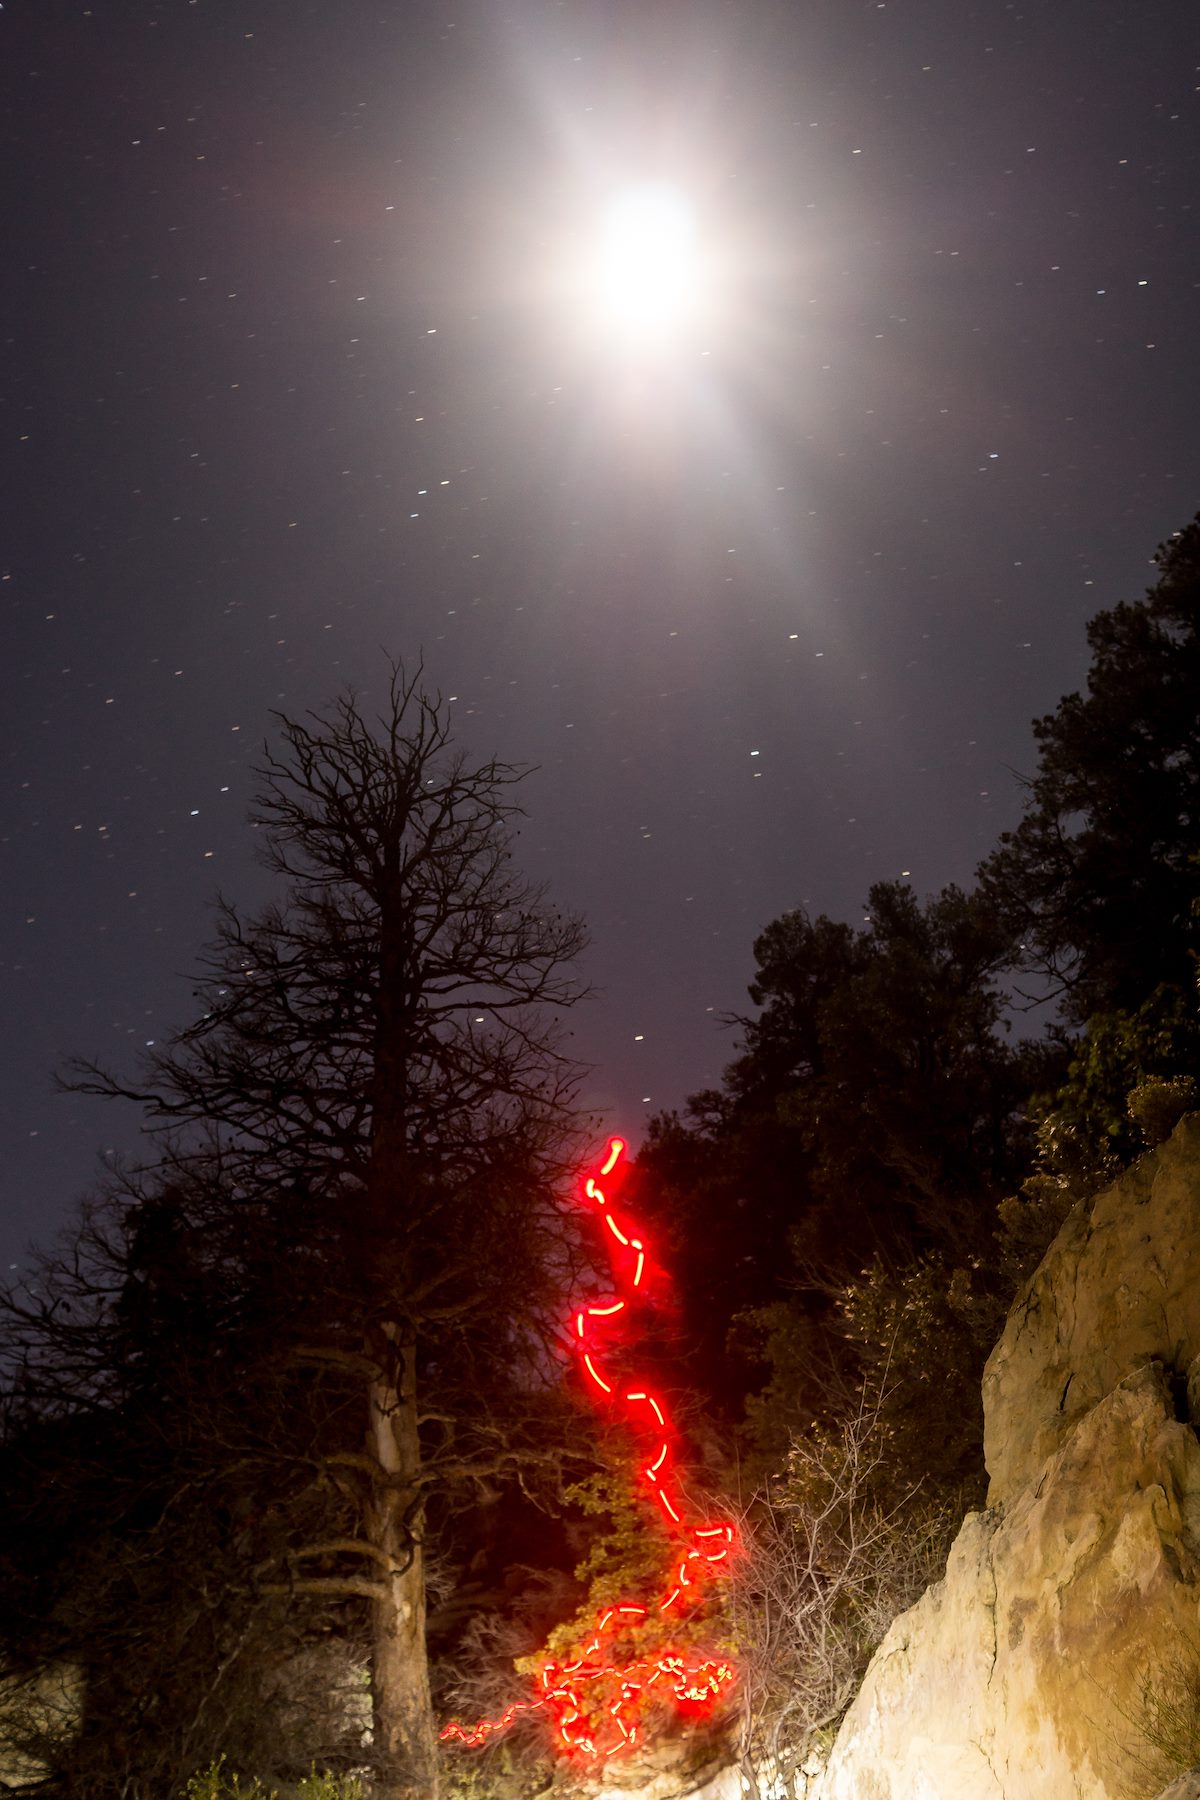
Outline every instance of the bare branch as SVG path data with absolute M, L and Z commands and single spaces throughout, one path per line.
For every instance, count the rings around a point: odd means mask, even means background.
M 345 1576 L 305 1577 L 286 1582 L 266 1582 L 260 1584 L 259 1591 L 270 1595 L 317 1595 L 338 1598 L 359 1597 L 374 1601 L 386 1601 L 390 1595 L 390 1586 L 384 1582 L 373 1582 L 363 1577 Z
M 340 1555 L 359 1555 L 373 1561 L 387 1573 L 394 1573 L 399 1566 L 391 1556 L 363 1539 L 351 1538 L 336 1538 L 304 1546 L 289 1552 L 290 1559 L 312 1559 Z

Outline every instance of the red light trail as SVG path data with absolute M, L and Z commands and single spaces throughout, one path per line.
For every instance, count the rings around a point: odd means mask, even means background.
M 622 1405 L 628 1422 L 641 1438 L 649 1431 L 653 1454 L 642 1461 L 638 1473 L 654 1492 L 673 1542 L 671 1571 L 659 1596 L 644 1604 L 631 1601 L 605 1608 L 581 1654 L 565 1664 L 547 1660 L 538 1672 L 539 1697 L 513 1704 L 499 1718 L 470 1725 L 446 1724 L 440 1738 L 475 1748 L 508 1728 L 519 1715 L 545 1709 L 564 1752 L 604 1761 L 634 1746 L 648 1707 L 666 1699 L 688 1714 L 706 1711 L 733 1684 L 734 1672 L 729 1660 L 713 1656 L 696 1658 L 679 1649 L 660 1649 L 622 1661 L 620 1634 L 695 1600 L 698 1579 L 728 1563 L 734 1540 L 734 1528 L 728 1523 L 688 1524 L 684 1496 L 668 1492 L 672 1433 L 659 1399 L 645 1387 L 629 1388 L 597 1366 L 596 1334 L 629 1309 L 632 1297 L 646 1293 L 647 1253 L 631 1222 L 616 1220 L 600 1182 L 612 1175 L 625 1149 L 624 1139 L 612 1137 L 599 1168 L 584 1181 L 584 1198 L 600 1209 L 616 1249 L 609 1245 L 616 1281 L 628 1284 L 629 1295 L 575 1310 L 571 1340 L 588 1380 L 608 1403 Z

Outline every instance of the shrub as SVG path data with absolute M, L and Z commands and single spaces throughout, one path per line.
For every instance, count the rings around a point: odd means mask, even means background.
M 235 1772 L 225 1770 L 225 1758 L 221 1757 L 203 1770 L 197 1772 L 190 1778 L 184 1791 L 183 1800 L 279 1800 L 277 1789 L 266 1787 L 259 1777 L 253 1776 L 245 1781 Z M 295 1800 L 367 1800 L 361 1781 L 353 1774 L 336 1774 L 328 1770 L 318 1772 L 315 1766 L 290 1791 Z

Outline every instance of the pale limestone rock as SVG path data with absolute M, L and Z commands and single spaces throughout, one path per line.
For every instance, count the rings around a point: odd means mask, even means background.
M 737 1768 L 727 1767 L 714 1774 L 701 1788 L 695 1791 L 687 1800 L 743 1800 L 743 1783 Z
M 635 1778 L 635 1785 L 606 1786 L 595 1794 L 594 1800 L 744 1800 L 744 1787 L 740 1773 L 735 1767 L 726 1766 L 701 1778 L 701 1785 L 697 1786 L 682 1782 L 678 1770 L 664 1769 L 643 1779 Z
M 889 1630 L 842 1725 L 824 1773 L 805 1781 L 804 1800 L 1149 1800 L 1200 1800 L 1200 1770 L 1177 1777 L 1146 1736 L 1147 1704 L 1200 1667 L 1200 1330 L 1200 1116 L 1193 1116 L 1093 1203 L 1072 1213 L 1014 1307 L 983 1383 L 990 1508 L 965 1519 L 942 1579 Z
M 821 1800 L 1115 1800 L 1154 1794 L 1166 1777 L 1138 1728 L 1145 1679 L 1171 1664 L 1181 1645 L 1200 1644 L 1200 1443 L 1191 1427 L 1176 1420 L 1173 1398 L 1157 1367 L 1143 1366 L 1094 1407 L 1010 1503 L 967 1517 L 951 1553 L 945 1577 L 891 1627 L 843 1724 L 818 1791 Z
M 1144 1157 L 1091 1204 L 1073 1211 L 1014 1306 L 984 1374 L 985 1458 L 991 1482 L 988 1501 L 994 1506 L 1016 1495 L 1075 1424 L 1130 1372 L 1155 1358 L 1178 1375 L 1180 1388 L 1198 1388 L 1196 1359 L 1200 1353 L 1200 1114 L 1185 1118 L 1165 1145 Z

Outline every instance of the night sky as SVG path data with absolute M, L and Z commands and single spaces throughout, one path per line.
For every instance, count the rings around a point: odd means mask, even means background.
M 1031 722 L 1084 676 L 1088 616 L 1148 586 L 1152 548 L 1200 508 L 1200 11 L 1192 0 L 354 0 L 7 0 L 0 14 L 4 163 L 2 570 L 6 620 L 0 967 L 4 968 L 0 1254 L 5 1267 L 60 1224 L 106 1148 L 136 1142 L 136 1119 L 52 1091 L 52 1070 L 72 1053 L 122 1066 L 191 1015 L 188 979 L 215 889 L 253 907 L 268 891 L 244 813 L 270 710 L 317 707 L 345 683 L 378 694 L 387 652 L 424 662 L 471 751 L 533 762 L 519 859 L 591 922 L 594 1001 L 574 1017 L 576 1049 L 596 1067 L 587 1098 L 623 1133 L 717 1077 L 735 1042 L 720 1015 L 744 1006 L 755 934 L 789 906 L 857 920 L 870 882 L 906 875 L 923 895 L 971 873 L 1020 808 L 1016 772 L 1032 768 Z M 614 193 L 643 179 L 675 184 L 691 205 L 699 269 L 695 312 L 648 340 L 603 321 L 576 272 Z

